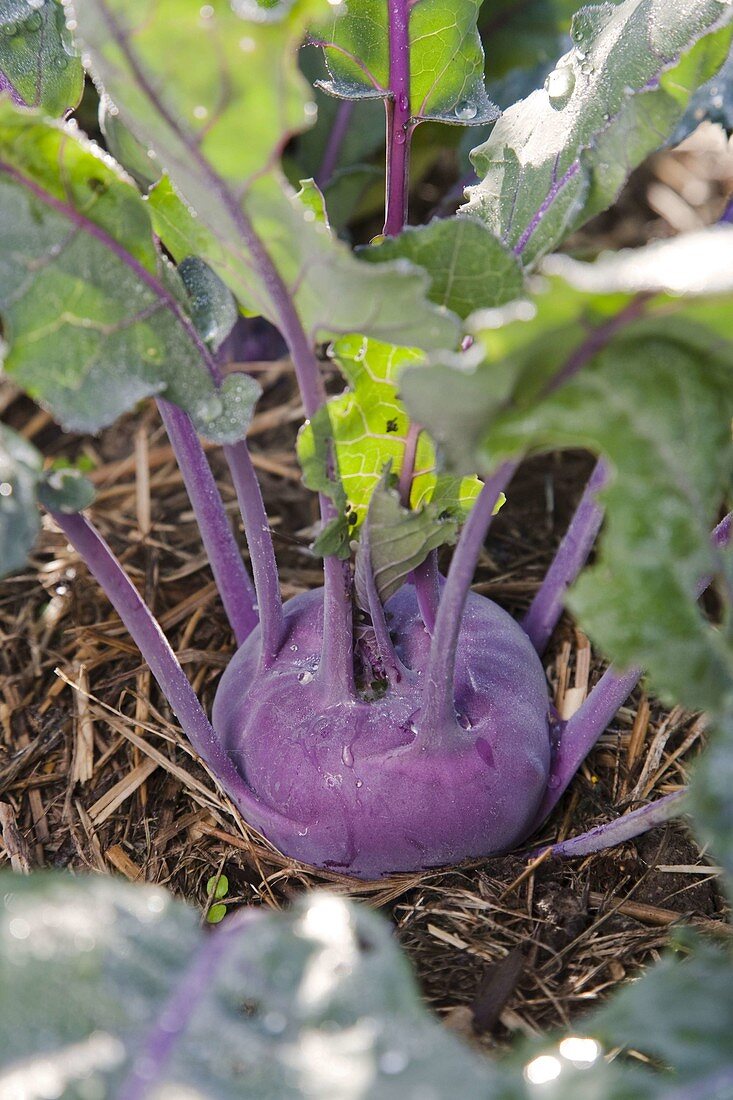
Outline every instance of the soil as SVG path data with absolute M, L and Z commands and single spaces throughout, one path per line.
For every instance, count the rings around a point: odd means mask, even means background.
M 20 868 L 60 867 L 159 883 L 206 911 L 208 878 L 224 871 L 230 887 L 227 905 L 283 906 L 298 892 L 324 884 L 386 911 L 414 965 L 426 999 L 451 1027 L 488 1049 L 504 1046 L 514 1033 L 533 1034 L 571 1021 L 661 952 L 678 922 L 691 922 L 717 938 L 731 934 L 715 873 L 683 823 L 675 823 L 616 849 L 578 860 L 529 862 L 522 853 L 465 867 L 363 883 L 299 866 L 278 853 L 247 827 L 188 748 L 131 640 L 64 538 L 47 519 L 27 570 L 0 585 L 0 798 L 5 804 L 0 862 Z M 46 415 L 5 383 L 0 391 L 0 413 L 48 454 L 91 458 L 98 492 L 94 519 L 153 609 L 207 706 L 233 647 L 182 484 L 153 405 L 95 438 L 64 438 Z M 705 737 L 701 716 L 665 709 L 639 689 L 618 714 L 534 844 L 566 838 L 609 820 L 637 801 L 657 798 L 684 784 Z M 585 454 L 568 453 L 525 462 L 511 487 L 508 503 L 497 518 L 476 575 L 476 588 L 518 615 L 528 606 L 569 520 L 593 461 Z M 266 394 L 249 435 L 279 555 L 284 598 L 321 583 L 320 567 L 307 548 L 316 517 L 314 497 L 301 486 L 292 446 L 302 413 L 288 360 L 256 366 Z M 560 707 L 572 688 L 577 703 L 605 667 L 582 633 L 565 617 L 558 628 L 547 656 L 547 675 Z M 675 177 L 669 156 L 647 171 L 643 227 L 636 207 L 636 238 L 648 236 L 658 218 L 648 200 L 652 182 Z M 210 451 L 224 498 L 244 547 L 233 490 L 216 449 Z M 624 244 L 634 235 L 607 221 L 595 226 L 597 242 L 610 233 Z M 721 191 L 709 185 L 711 211 Z M 623 201 L 614 216 L 623 222 Z

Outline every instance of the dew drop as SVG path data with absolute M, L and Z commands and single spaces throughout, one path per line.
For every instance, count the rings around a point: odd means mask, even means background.
M 293 643 L 290 647 L 291 652 L 297 652 L 298 650 L 298 645 Z
M 308 684 L 312 682 L 314 678 L 313 672 L 306 670 L 298 673 L 297 678 L 298 682 L 302 684 Z
M 363 787 L 363 780 L 356 780 L 355 785 L 356 788 L 359 789 Z
M 472 729 L 472 724 L 470 718 L 465 714 L 457 714 L 457 720 L 458 724 L 462 729 L 467 730 Z
M 394 140 L 396 144 L 401 145 L 405 144 L 406 139 L 406 135 L 403 129 L 399 129 L 394 136 Z
M 348 767 L 353 767 L 354 761 L 353 753 L 350 745 L 345 744 L 342 748 L 341 758 L 344 765 Z
M 409 100 L 406 94 L 402 93 L 399 97 L 398 101 L 399 107 L 402 112 L 406 112 L 409 108 Z
M 18 33 L 19 29 L 19 25 L 16 23 L 9 23 L 2 26 L 2 32 L 3 36 L 8 37 L 14 37 Z
M 36 10 L 27 20 L 25 25 L 26 31 L 34 32 L 40 29 L 43 23 L 42 15 Z
M 475 118 L 477 114 L 477 106 L 469 101 L 460 101 L 456 106 L 454 110 L 456 118 L 462 121 L 469 121 Z
M 208 109 L 203 105 L 197 105 L 193 110 L 193 115 L 196 119 L 200 120 L 204 120 L 208 115 Z
M 55 58 L 53 63 L 53 67 L 59 70 L 64 70 L 68 67 L 69 59 L 63 55 L 59 55 L 59 56 Z
M 13 487 L 11 483 L 3 481 L 5 482 L 0 482 L 0 497 L 6 498 L 11 496 L 13 493 Z
M 575 88 L 575 76 L 572 68 L 568 66 L 562 66 L 552 71 L 547 77 L 544 85 L 549 97 L 551 105 L 556 108 L 561 108 L 567 103 Z

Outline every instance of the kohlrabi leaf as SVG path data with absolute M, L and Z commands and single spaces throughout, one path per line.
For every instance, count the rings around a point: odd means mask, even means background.
M 35 447 L 5 425 L 0 422 L 0 578 L 20 569 L 24 565 L 40 528 L 40 518 L 36 502 L 36 492 L 42 469 L 42 457 Z
M 76 107 L 80 100 L 83 88 L 83 74 L 81 62 L 72 44 L 71 36 L 66 27 L 61 0 L 0 0 L 0 94 L 6 92 L 18 106 L 39 108 L 48 115 L 57 117 Z
M 94 499 L 94 487 L 76 468 L 63 466 L 43 471 L 43 457 L 34 446 L 4 424 L 0 423 L 0 579 L 23 567 L 40 528 L 39 503 L 47 508 L 62 512 L 77 512 L 87 507 Z
M 696 831 L 702 843 L 710 847 L 713 859 L 727 871 L 727 885 L 729 897 L 733 892 L 733 803 L 731 799 L 731 792 L 733 781 L 733 708 L 729 697 L 710 719 L 709 742 L 695 769 L 690 787 L 691 805 Z M 728 552 L 728 570 L 732 564 Z
M 421 364 L 422 354 L 415 349 L 384 344 L 356 335 L 350 335 L 338 340 L 331 351 L 350 387 L 327 403 L 340 477 L 348 503 L 347 512 L 350 516 L 352 531 L 356 531 L 365 518 L 370 499 L 387 463 L 391 464 L 392 474 L 399 475 L 402 470 L 410 422 L 398 395 L 399 375 L 404 368 Z M 463 519 L 482 485 L 475 477 L 459 478 L 439 473 L 436 468 L 436 455 L 427 433 L 423 432 L 418 439 L 410 495 L 410 507 L 423 508 L 437 493 L 441 501 L 441 511 L 453 511 Z M 299 459 L 304 470 L 310 469 L 316 453 L 311 425 L 306 425 L 301 432 L 298 444 Z M 306 483 L 317 489 L 310 476 Z
M 92 482 L 87 479 L 80 470 L 72 466 L 58 466 L 50 470 L 45 471 L 37 487 L 38 502 L 47 509 L 63 513 L 76 513 L 90 506 L 95 498 L 95 490 Z
M 624 293 L 629 294 L 644 292 L 691 296 L 730 294 L 733 290 L 733 225 L 719 224 L 664 240 L 659 240 L 640 248 L 631 248 L 602 254 L 594 263 L 582 262 L 561 253 L 548 257 L 542 265 L 543 273 L 559 276 L 579 291 L 594 294 Z
M 330 78 L 319 85 L 331 94 L 346 99 L 385 98 L 391 96 L 390 43 L 409 69 L 409 102 L 403 110 L 414 120 L 432 120 L 465 125 L 476 125 L 493 121 L 498 112 L 487 96 L 484 84 L 483 52 L 476 22 L 480 0 L 412 0 L 411 4 L 393 0 L 352 0 L 335 6 L 332 23 L 316 39 L 323 47 Z M 397 37 L 403 35 L 399 25 L 404 21 L 410 59 L 404 57 L 401 45 L 396 47 Z
M 139 140 L 159 154 L 167 170 L 198 209 L 204 206 L 202 191 L 190 195 L 189 186 L 216 188 L 211 181 L 212 171 L 240 189 L 274 159 L 289 136 L 312 125 L 315 112 L 312 95 L 295 62 L 307 20 L 323 9 L 320 0 L 302 0 L 292 12 L 274 20 L 257 19 L 257 3 L 240 4 L 241 16 L 229 0 L 218 0 L 202 6 L 197 0 L 161 0 L 153 5 L 144 0 L 83 0 L 67 4 L 78 39 L 91 56 L 92 67 L 126 123 Z
M 541 346 L 537 346 L 534 364 L 530 361 L 508 407 L 487 423 L 480 451 L 486 469 L 507 456 L 527 451 L 579 446 L 605 456 L 610 468 L 609 482 L 598 496 L 606 508 L 606 522 L 597 560 L 570 592 L 568 603 L 584 628 L 609 657 L 623 667 L 645 666 L 656 690 L 691 707 L 716 710 L 733 686 L 733 653 L 727 649 L 720 633 L 707 623 L 696 601 L 701 579 L 716 572 L 718 563 L 709 536 L 730 486 L 733 462 L 730 425 L 733 414 L 733 351 L 712 334 L 668 320 L 638 324 L 617 337 L 573 378 L 546 397 L 536 398 L 546 377 Z M 475 375 L 486 384 L 491 375 Z
M 300 189 L 295 196 L 307 211 L 311 212 L 315 221 L 329 228 L 329 220 L 323 194 L 313 178 L 300 180 Z
M 157 232 L 179 261 L 189 254 L 201 257 L 217 272 L 245 308 L 283 326 L 292 300 L 308 337 L 315 338 L 357 330 L 391 340 L 408 325 L 408 339 L 424 347 L 449 346 L 458 338 L 457 320 L 425 300 L 426 275 L 399 263 L 379 271 L 359 262 L 296 197 L 277 172 L 277 158 L 288 137 L 312 123 L 316 104 L 297 67 L 297 52 L 308 23 L 328 6 L 316 0 L 277 9 L 278 20 L 262 20 L 257 4 L 240 5 L 241 16 L 224 0 L 202 6 L 198 0 L 168 0 L 155 5 L 125 0 L 87 0 L 72 6 L 84 50 L 125 124 L 146 147 L 153 148 L 175 187 L 162 182 L 150 194 Z
M 364 578 L 367 570 L 373 577 L 378 597 L 383 604 L 401 587 L 411 572 L 424 562 L 432 550 L 455 543 L 460 525 L 460 517 L 435 503 L 428 503 L 418 511 L 408 510 L 401 504 L 398 492 L 389 485 L 389 474 L 384 474 L 372 492 L 364 527 L 367 538 L 360 541 L 356 556 L 355 583 L 359 605 L 365 610 L 369 610 L 368 588 Z
M 681 933 L 687 946 L 676 954 L 670 952 L 637 980 L 623 988 L 583 1025 L 582 1032 L 599 1040 L 603 1049 L 622 1048 L 652 1059 L 664 1069 L 658 1084 L 663 1091 L 666 1078 L 667 1095 L 725 1096 L 725 1089 L 717 1089 L 712 1081 L 723 1071 L 729 1076 L 731 1067 L 729 1038 L 733 1024 L 733 962 L 729 949 L 705 942 L 687 932 Z
M 671 134 L 696 89 L 716 72 L 729 52 L 733 7 L 718 0 L 624 0 L 582 9 L 572 21 L 573 46 L 548 77 L 545 86 L 508 110 L 495 126 L 488 140 L 474 151 L 473 158 L 480 183 L 469 190 L 469 201 L 461 210 L 480 218 L 528 267 L 557 245 L 569 232 L 612 203 L 632 169 Z
M 730 134 L 733 130 L 733 52 L 731 52 L 720 70 L 705 84 L 696 91 L 691 100 L 688 108 L 670 139 L 670 144 L 675 145 L 680 143 L 705 120 L 720 125 Z
M 463 318 L 478 309 L 504 305 L 520 296 L 524 285 L 522 269 L 516 257 L 479 222 L 470 218 L 435 219 L 428 225 L 407 229 L 397 237 L 385 238 L 382 243 L 359 252 L 362 259 L 375 263 L 404 258 L 427 271 L 431 280 L 428 295 L 430 300 L 445 307 Z
M 301 898 L 291 912 L 240 911 L 214 930 L 199 928 L 199 914 L 175 901 L 160 888 L 136 886 L 103 876 L 75 877 L 40 873 L 27 876 L 3 874 L 0 913 L 0 1056 L 3 1084 L 24 1096 L 26 1082 L 43 1082 L 41 1089 L 65 1100 L 83 1096 L 188 1096 L 206 1100 L 321 1100 L 351 1096 L 387 1100 L 447 1095 L 459 1079 L 466 1096 L 505 1099 L 503 1073 L 465 1047 L 426 1012 L 408 966 L 385 922 L 367 909 L 321 892 Z
M 249 193 L 248 206 L 255 214 L 255 222 L 310 338 L 324 340 L 357 331 L 387 342 L 403 339 L 423 348 L 453 346 L 459 334 L 455 318 L 427 300 L 428 275 L 400 260 L 375 267 L 357 259 L 295 194 L 287 194 L 272 180 L 264 179 Z M 177 260 L 192 253 L 204 258 L 248 309 L 278 323 L 268 289 L 234 239 L 219 239 L 202 224 L 203 218 L 195 218 L 166 179 L 153 188 L 148 201 L 156 229 Z
M 161 176 L 160 166 L 153 153 L 137 140 L 122 122 L 116 109 L 106 97 L 102 95 L 99 106 L 98 121 L 107 149 L 114 158 L 136 182 L 141 191 L 146 192 Z
M 254 401 L 242 402 L 241 384 L 228 382 L 237 392 L 217 391 L 207 369 L 209 353 L 186 310 L 186 293 L 178 274 L 155 247 L 147 205 L 111 162 L 73 130 L 17 111 L 7 103 L 0 105 L 0 217 L 4 245 L 0 254 L 0 308 L 8 350 L 3 369 L 71 431 L 97 431 L 148 394 L 162 394 L 188 411 L 201 431 L 223 441 L 243 437 Z
M 302 428 L 298 440 L 298 455 L 303 475 L 303 482 L 309 489 L 326 495 L 335 505 L 336 515 L 319 534 L 312 548 L 315 553 L 323 556 L 332 555 L 342 558 L 348 557 L 350 553 L 350 535 L 349 512 L 342 479 L 333 467 L 333 431 L 330 416 L 330 409 L 328 404 L 319 409 L 316 413 Z

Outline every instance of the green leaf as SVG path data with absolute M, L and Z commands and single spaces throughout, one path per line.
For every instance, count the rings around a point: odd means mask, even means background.
M 294 62 L 308 20 L 323 8 L 319 0 L 308 0 L 292 6 L 289 15 L 276 21 L 254 21 L 237 13 L 227 0 L 218 0 L 203 6 L 196 0 L 161 0 L 152 7 L 147 0 L 84 0 L 67 5 L 81 46 L 90 53 L 92 66 L 123 120 L 146 149 L 152 147 L 197 209 L 207 205 L 213 183 L 203 164 L 209 164 L 223 179 L 242 188 L 276 156 L 287 137 L 311 125 L 314 120 L 313 96 Z M 145 84 L 134 71 L 138 61 L 151 81 Z M 184 182 L 209 190 L 190 195 Z M 256 110 L 251 97 L 256 94 Z
M 481 0 L 459 0 L 450 4 L 443 0 L 415 0 L 407 6 L 410 58 L 409 113 L 414 120 L 433 120 L 463 125 L 477 125 L 495 120 L 498 112 L 488 98 L 484 85 L 482 45 L 475 25 Z M 330 79 L 319 83 L 329 94 L 346 99 L 386 98 L 390 95 L 389 52 L 390 22 L 388 0 L 352 0 L 347 4 L 336 5 L 331 25 L 317 41 L 323 46 Z
M 427 1014 L 409 968 L 386 922 L 369 910 L 324 893 L 310 893 L 289 912 L 242 911 L 216 929 L 199 929 L 197 913 L 174 901 L 160 888 L 134 886 L 105 876 L 71 877 L 41 872 L 30 876 L 2 875 L 0 895 L 0 1054 L 3 1082 L 50 1081 L 57 1097 L 137 1095 L 195 1096 L 201 1100 L 304 1100 L 351 1095 L 389 1100 L 450 1093 L 458 1079 L 466 1096 L 507 1100 L 502 1072 L 465 1046 Z
M 211 906 L 207 914 L 206 919 L 209 924 L 217 924 L 221 922 L 227 914 L 227 906 L 224 904 L 218 903 Z
M 213 876 L 208 879 L 206 889 L 208 894 L 218 900 L 225 897 L 229 890 L 229 884 L 228 877 L 224 874 L 217 876 Z
M 36 490 L 41 475 L 42 459 L 38 451 L 29 443 L 0 422 L 0 578 L 22 568 L 40 530 L 40 519 L 36 502 Z
M 401 587 L 411 572 L 424 562 L 430 553 L 441 546 L 455 544 L 463 517 L 462 511 L 437 497 L 416 511 L 402 507 L 398 492 L 390 486 L 389 463 L 371 495 L 362 538 L 357 549 L 355 568 L 355 586 L 359 604 L 364 610 L 369 611 L 368 589 L 365 574 L 368 569 L 373 576 L 378 596 L 383 605 Z M 494 512 L 504 504 L 503 495 Z
M 121 121 L 117 110 L 104 95 L 100 100 L 98 118 L 99 126 L 105 141 L 107 149 L 114 158 L 136 182 L 141 191 L 147 192 L 151 186 L 159 180 L 161 173 L 160 166 L 155 157 L 130 132 Z
M 731 791 L 733 783 L 733 707 L 729 699 L 711 719 L 710 741 L 695 770 L 690 790 L 695 826 L 702 843 L 710 845 L 714 859 L 726 869 L 729 896 L 733 888 L 733 803 L 731 799 Z
M 427 271 L 431 279 L 428 298 L 464 318 L 477 309 L 500 306 L 521 296 L 524 283 L 521 264 L 481 223 L 469 218 L 434 219 L 429 225 L 407 229 L 397 237 L 384 239 L 378 246 L 361 250 L 359 258 L 375 263 L 404 258 Z
M 314 340 L 349 331 L 365 331 L 390 340 L 407 324 L 407 339 L 427 347 L 450 346 L 458 340 L 457 320 L 425 300 L 426 275 L 399 263 L 378 272 L 358 261 L 295 196 L 276 170 L 277 156 L 289 136 L 313 122 L 315 106 L 297 66 L 297 51 L 308 23 L 325 6 L 315 0 L 292 5 L 279 22 L 247 21 L 236 14 L 226 0 L 202 6 L 198 0 L 165 0 L 153 8 L 144 0 L 87 0 L 73 7 L 83 48 L 89 53 L 93 70 L 120 111 L 120 117 L 147 149 L 152 147 L 173 183 L 154 187 L 150 199 L 156 230 L 177 259 L 198 255 L 214 269 L 246 309 L 282 324 L 282 286 L 293 300 L 308 337 Z M 252 15 L 252 4 L 241 7 Z
M 605 455 L 611 471 L 608 485 L 599 496 L 608 515 L 596 565 L 585 572 L 570 594 L 568 604 L 589 634 L 612 660 L 624 667 L 643 665 L 657 691 L 689 706 L 716 710 L 733 683 L 733 654 L 727 651 L 719 633 L 707 623 L 697 604 L 696 590 L 703 577 L 717 571 L 709 536 L 732 480 L 733 464 L 730 425 L 733 412 L 733 351 L 715 337 L 691 327 L 678 328 L 668 322 L 638 325 L 617 338 L 569 382 L 538 403 L 531 377 L 523 379 L 511 408 L 486 425 L 483 449 L 484 462 L 492 465 L 509 454 L 564 447 L 581 447 Z
M 305 423 L 298 436 L 297 451 L 303 475 L 303 482 L 307 488 L 326 495 L 335 505 L 336 515 L 320 532 L 312 547 L 314 553 L 321 556 L 335 556 L 345 560 L 350 554 L 350 541 L 349 510 L 340 471 L 333 470 L 334 461 L 333 456 L 334 436 L 331 418 L 330 402 L 317 411 L 316 415 Z
M 313 216 L 310 220 L 314 220 L 330 229 L 328 215 L 323 194 L 314 179 L 305 179 L 300 181 L 300 189 L 295 196 Z
M 732 51 L 719 71 L 693 95 L 688 108 L 670 139 L 670 144 L 679 144 L 705 120 L 721 126 L 730 134 L 733 130 L 733 53 Z
M 4 366 L 7 373 L 52 412 L 68 430 L 96 432 L 147 395 L 161 393 L 186 409 L 202 432 L 223 441 L 242 438 L 251 414 L 253 383 L 231 375 L 224 390 L 218 392 L 206 367 L 209 354 L 186 311 L 186 292 L 178 275 L 155 247 L 147 205 L 136 190 L 95 147 L 67 128 L 20 113 L 7 104 L 0 104 L 0 216 L 4 246 L 0 258 L 0 309 L 9 350 Z M 241 402 L 243 387 L 249 401 Z
M 81 98 L 83 87 L 83 73 L 81 63 L 73 47 L 70 35 L 66 28 L 61 0 L 0 0 L 0 92 L 8 91 L 13 101 L 20 106 L 39 108 L 49 115 L 58 117 L 77 106 Z
M 46 472 L 38 484 L 37 495 L 39 503 L 49 510 L 64 513 L 77 513 L 87 508 L 93 503 L 95 496 L 95 486 L 76 468 L 68 466 L 64 468 L 56 468 Z
M 620 4 L 583 8 L 572 21 L 573 49 L 558 61 L 545 86 L 508 110 L 495 126 L 488 140 L 472 153 L 480 183 L 469 190 L 469 201 L 461 210 L 479 218 L 529 266 L 554 247 L 572 230 L 612 203 L 632 169 L 669 136 L 684 112 L 694 91 L 714 74 L 725 59 L 730 45 L 733 8 L 716 0 L 683 0 L 671 6 L 667 0 L 624 0 Z
M 720 224 L 665 240 L 659 240 L 640 248 L 630 248 L 602 254 L 594 263 L 581 262 L 563 254 L 548 257 L 542 264 L 542 273 L 559 276 L 576 289 L 585 293 L 605 294 L 664 293 L 669 295 L 700 296 L 724 295 L 733 292 L 733 225 Z
M 625 987 L 588 1021 L 584 1030 L 599 1039 L 607 1048 L 624 1047 L 641 1053 L 674 1071 L 674 1076 L 666 1075 L 658 1082 L 663 1091 L 666 1076 L 667 1088 L 690 1085 L 696 1094 L 709 1096 L 724 1095 L 713 1088 L 703 1092 L 704 1080 L 721 1070 L 730 1070 L 730 1036 L 733 1025 L 733 970 L 730 953 L 694 938 L 692 954 L 687 958 L 670 953 L 646 972 L 641 978 Z
M 330 351 L 351 388 L 328 402 L 329 429 L 335 444 L 337 464 L 345 496 L 345 513 L 351 516 L 352 533 L 356 532 L 366 516 L 370 500 L 388 462 L 394 475 L 400 476 L 411 421 L 398 397 L 399 379 L 402 369 L 422 363 L 422 354 L 416 349 L 385 344 L 357 335 L 349 335 L 337 341 Z M 410 500 L 411 508 L 421 509 L 435 497 L 440 498 L 442 510 L 452 510 L 464 518 L 481 487 L 477 477 L 456 478 L 438 472 L 435 453 L 428 435 L 422 432 L 418 440 Z M 324 484 L 314 476 L 314 469 L 323 470 L 325 452 L 322 447 L 317 455 L 311 425 L 305 425 L 299 436 L 298 454 L 308 486 L 320 490 Z

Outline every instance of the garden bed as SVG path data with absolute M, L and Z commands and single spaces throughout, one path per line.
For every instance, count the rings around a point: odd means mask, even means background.
M 491 1046 L 505 1042 L 511 1032 L 530 1033 L 566 1024 L 658 953 L 678 919 L 690 920 L 720 937 L 731 932 L 713 871 L 683 825 L 673 824 L 617 849 L 569 862 L 529 862 L 520 854 L 459 868 L 362 883 L 303 867 L 277 853 L 245 824 L 188 747 L 133 644 L 64 537 L 47 521 L 27 571 L 3 583 L 0 599 L 0 795 L 18 832 L 8 829 L 0 861 L 122 875 L 131 880 L 159 883 L 207 908 L 206 883 L 220 871 L 228 876 L 230 904 L 280 907 L 301 890 L 325 884 L 390 912 L 421 980 L 426 999 L 450 1026 Z M 96 438 L 75 440 L 73 456 L 87 455 L 94 463 L 95 520 L 159 618 L 179 658 L 208 706 L 233 646 L 177 468 L 153 405 Z M 705 736 L 699 717 L 663 708 L 638 691 L 620 712 L 535 842 L 561 840 L 609 820 L 633 801 L 657 798 L 682 786 Z M 591 469 L 588 455 L 568 454 L 525 462 L 494 525 L 474 585 L 513 613 L 525 609 L 541 580 Z M 315 499 L 301 487 L 292 447 L 301 412 L 289 363 L 281 361 L 258 367 L 265 395 L 249 435 L 277 545 L 285 598 L 320 583 L 319 564 L 307 551 Z M 564 617 L 548 653 L 545 666 L 561 713 L 577 706 L 602 669 L 586 638 Z M 70 449 L 48 417 L 6 388 L 6 419 L 51 455 Z M 238 521 L 235 497 L 215 451 L 211 452 L 229 513 Z

